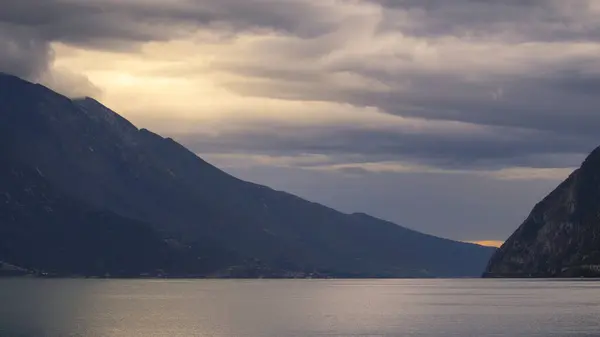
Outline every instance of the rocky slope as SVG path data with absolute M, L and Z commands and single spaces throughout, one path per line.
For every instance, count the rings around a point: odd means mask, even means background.
M 480 274 L 493 249 L 443 239 L 423 234 L 362 214 L 347 215 L 289 194 L 237 179 L 209 164 L 173 140 L 136 127 L 114 112 L 92 99 L 71 100 L 43 87 L 6 75 L 0 75 L 0 121 L 1 161 L 0 207 L 0 261 L 26 267 L 64 273 L 73 272 L 88 274 L 137 274 L 163 272 L 180 275 L 255 276 L 279 276 L 302 275 L 364 277 L 471 276 Z
M 528 218 L 493 256 L 489 263 L 484 276 L 489 277 L 563 277 L 600 276 L 600 147 L 589 155 L 580 168 L 574 172 L 550 194 L 535 206 Z

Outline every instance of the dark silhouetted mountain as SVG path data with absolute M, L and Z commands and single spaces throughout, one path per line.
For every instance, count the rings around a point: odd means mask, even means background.
M 173 140 L 136 127 L 93 99 L 71 100 L 44 87 L 6 75 L 0 75 L 0 260 L 25 268 L 65 274 L 101 275 L 105 273 L 125 276 L 159 272 L 170 275 L 238 277 L 273 276 L 298 276 L 379 277 L 474 276 L 481 272 L 494 249 L 429 236 L 362 214 L 347 215 L 289 194 L 237 179 L 209 164 Z
M 486 277 L 565 277 L 600 276 L 600 147 L 589 155 L 580 168 L 576 170 L 552 192 L 534 207 L 527 219 L 493 256 L 484 275 Z

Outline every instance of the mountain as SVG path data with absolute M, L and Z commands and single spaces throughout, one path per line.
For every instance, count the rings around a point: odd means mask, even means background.
M 71 100 L 40 85 L 30 83 L 9 75 L 0 76 L 0 261 L 31 270 L 62 274 L 134 276 L 144 274 L 156 275 L 242 277 L 268 276 L 275 277 L 305 276 L 368 277 L 434 277 L 474 276 L 480 274 L 494 249 L 439 238 L 417 232 L 362 214 L 345 214 L 289 194 L 238 179 L 209 164 L 173 140 L 136 127 L 125 119 L 93 99 Z
M 552 192 L 534 207 L 531 213 L 520 227 L 492 257 L 483 277 L 563 277 L 600 276 L 600 148 L 597 148 L 589 155 L 580 168 L 576 170 Z

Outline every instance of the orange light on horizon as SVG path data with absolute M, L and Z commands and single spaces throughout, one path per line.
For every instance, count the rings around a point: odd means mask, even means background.
M 501 247 L 504 242 L 505 241 L 489 240 L 483 240 L 479 241 L 469 241 L 469 243 L 477 244 L 479 245 L 491 247 L 495 247 L 497 248 Z

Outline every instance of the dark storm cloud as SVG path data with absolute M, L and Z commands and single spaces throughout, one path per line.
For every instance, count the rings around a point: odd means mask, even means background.
M 600 33 L 599 10 L 592 1 L 576 0 L 365 0 L 359 1 L 265 0 L 114 1 L 104 0 L 3 0 L 0 19 L 0 70 L 28 78 L 38 78 L 47 71 L 53 57 L 50 43 L 56 41 L 91 48 L 131 51 L 145 42 L 184 38 L 201 29 L 218 34 L 237 34 L 276 35 L 278 39 L 258 42 L 255 48 L 231 60 L 215 60 L 213 68 L 238 76 L 221 84 L 238 94 L 292 100 L 333 102 L 363 107 L 375 107 L 388 114 L 437 121 L 455 121 L 498 129 L 489 136 L 465 133 L 461 138 L 440 132 L 433 134 L 411 134 L 386 130 L 313 130 L 307 138 L 302 132 L 256 134 L 251 131 L 219 138 L 214 145 L 220 152 L 229 149 L 263 152 L 325 153 L 329 155 L 355 153 L 373 160 L 409 159 L 445 167 L 476 165 L 507 166 L 525 164 L 537 167 L 535 159 L 586 152 L 600 141 L 597 131 L 600 127 L 600 63 L 594 53 Z M 71 73 L 70 80 L 52 77 L 69 90 L 86 81 Z M 366 85 L 348 86 L 345 80 L 330 81 L 340 76 L 365 81 Z M 382 46 L 398 49 L 379 55 L 376 47 Z M 427 49 L 433 49 L 438 61 L 423 63 L 432 53 Z M 351 11 L 347 8 L 363 4 L 372 7 Z M 381 85 L 385 89 L 373 89 L 373 83 Z M 338 56 L 348 48 L 348 55 Z
M 47 41 L 42 38 L 33 30 L 27 27 L 21 27 L 13 26 L 0 22 L 0 71 L 9 72 L 18 76 L 30 79 L 35 77 L 42 72 L 46 70 L 47 66 L 52 59 L 52 52 Z
M 323 74 L 299 71 L 296 78 L 290 71 L 273 69 L 254 69 L 250 67 L 239 71 L 251 77 L 263 79 L 256 82 L 246 79 L 242 83 L 228 83 L 230 88 L 246 95 L 310 101 L 318 100 L 352 104 L 358 106 L 374 106 L 390 114 L 435 120 L 455 121 L 482 125 L 521 128 L 544 131 L 551 137 L 563 135 L 584 136 L 596 142 L 600 142 L 597 131 L 600 127 L 600 74 L 587 73 L 576 66 L 557 65 L 556 68 L 546 67 L 547 74 L 525 73 L 518 76 L 505 76 L 489 77 L 483 80 L 469 81 L 462 74 L 419 74 L 409 73 L 391 74 L 362 72 L 357 68 L 352 71 L 356 74 L 400 89 L 389 91 L 378 91 L 337 88 L 326 83 L 318 84 Z
M 113 41 L 142 42 L 168 40 L 172 38 L 185 36 L 206 25 L 223 25 L 213 28 L 240 31 L 264 28 L 306 36 L 324 33 L 332 28 L 318 6 L 312 6 L 302 1 L 254 0 L 245 1 L 235 0 L 203 1 L 161 1 L 53 0 L 3 0 L 0 22 L 21 27 L 28 27 L 37 31 L 38 35 L 49 41 L 59 41 L 92 46 Z
M 2 0 L 0 14 L 0 71 L 6 72 L 32 80 L 38 80 L 50 68 L 53 53 L 50 42 L 61 42 L 84 47 L 124 51 L 136 49 L 142 43 L 154 41 L 164 41 L 179 37 L 185 37 L 202 27 L 214 26 L 217 33 L 233 34 L 240 31 L 270 30 L 307 37 L 323 33 L 332 28 L 318 6 L 310 6 L 303 2 L 283 2 L 272 0 L 237 1 L 233 0 L 205 1 L 175 1 L 163 2 L 159 1 L 49 0 Z M 312 19 L 309 23 L 305 20 L 306 16 Z M 61 78 L 61 82 L 69 82 Z
M 412 90 L 400 93 L 370 94 L 357 94 L 351 98 L 356 104 L 374 102 L 383 110 L 392 114 L 440 120 L 447 120 L 473 123 L 483 125 L 525 128 L 567 134 L 594 136 L 600 127 L 600 94 L 599 77 L 564 73 L 546 78 L 526 78 L 504 81 L 500 84 L 490 83 L 461 83 L 461 78 L 451 82 L 441 77 L 427 81 L 414 81 Z M 493 99 L 495 92 L 501 92 L 501 97 Z
M 401 135 L 390 136 L 383 131 L 371 132 L 360 140 L 348 130 L 334 142 L 324 141 L 316 145 L 307 140 L 305 151 L 343 151 L 344 146 L 371 157 L 381 152 L 445 165 L 450 161 L 464 164 L 487 163 L 536 166 L 551 165 L 545 160 L 535 163 L 539 158 L 563 154 L 563 165 L 570 166 L 580 164 L 568 158 L 579 158 L 600 143 L 600 60 L 598 56 L 600 31 L 599 8 L 590 1 L 470 1 L 466 0 L 414 1 L 364 1 L 385 6 L 378 30 L 370 34 L 376 48 L 376 40 L 384 35 L 393 44 L 391 36 L 416 38 L 415 49 L 425 47 L 438 48 L 439 60 L 432 65 L 419 64 L 420 56 L 400 50 L 376 60 L 377 55 L 345 58 L 308 68 L 291 66 L 284 62 L 241 62 L 221 65 L 222 69 L 232 69 L 245 77 L 225 83 L 228 88 L 245 95 L 294 100 L 334 102 L 364 107 L 376 107 L 381 111 L 398 116 L 460 122 L 510 130 L 530 130 L 534 136 L 518 137 L 508 142 L 504 138 L 482 140 L 476 135 L 466 135 L 468 140 L 461 142 L 448 141 L 444 134 L 422 136 L 431 143 L 427 145 Z M 387 87 L 384 91 L 365 87 L 353 88 L 332 84 L 328 79 L 339 74 L 346 74 Z M 315 60 L 326 58 L 337 50 L 324 50 Z M 279 139 L 275 143 L 286 149 L 286 141 Z M 337 144 L 341 142 L 343 146 L 329 146 L 323 144 Z M 315 42 L 309 41 L 305 47 L 313 46 Z M 561 166 L 559 158 L 553 165 Z
M 593 12 L 594 0 L 484 0 L 362 0 L 368 3 L 374 3 L 379 4 L 389 9 L 406 11 L 413 19 L 409 28 L 401 22 L 387 22 L 383 27 L 390 28 L 405 28 L 407 33 L 420 36 L 437 36 L 444 35 L 480 38 L 491 35 L 501 36 L 514 41 L 532 41 L 591 40 L 596 41 L 600 40 L 600 27 Z

